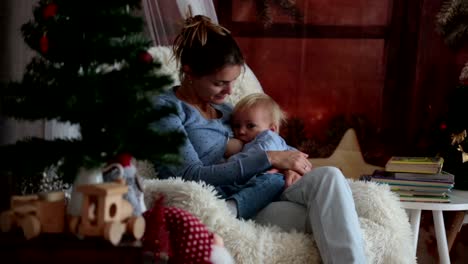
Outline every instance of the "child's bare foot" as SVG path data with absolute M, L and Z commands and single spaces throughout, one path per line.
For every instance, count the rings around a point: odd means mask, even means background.
M 213 243 L 214 245 L 218 245 L 219 246 L 224 247 L 224 242 L 222 238 L 223 237 L 221 237 L 215 233 L 214 232 Z

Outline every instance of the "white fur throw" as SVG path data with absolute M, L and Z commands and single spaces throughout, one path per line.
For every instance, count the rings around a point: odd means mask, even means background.
M 224 238 L 225 245 L 238 263 L 320 263 L 320 256 L 311 235 L 295 232 L 285 232 L 274 226 L 263 226 L 251 221 L 241 221 L 230 215 L 224 201 L 216 198 L 214 188 L 202 183 L 188 182 L 178 179 L 171 179 L 167 180 L 145 180 L 145 200 L 148 207 L 152 206 L 155 194 L 164 194 L 166 198 L 166 204 L 187 210 L 196 216 L 212 231 L 217 233 Z M 351 186 L 361 225 L 364 235 L 366 252 L 369 263 L 390 263 L 394 264 L 416 263 L 412 239 L 412 235 L 407 215 L 401 207 L 397 197 L 389 190 L 388 186 L 364 182 L 350 181 Z

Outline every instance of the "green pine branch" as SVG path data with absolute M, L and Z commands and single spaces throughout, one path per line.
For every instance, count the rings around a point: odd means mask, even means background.
M 155 122 L 166 116 L 173 113 L 175 109 L 167 108 L 155 111 L 152 98 L 163 91 L 163 87 L 173 82 L 169 76 L 160 75 L 157 70 L 161 66 L 159 62 L 152 61 L 147 53 L 150 43 L 142 34 L 142 19 L 132 15 L 132 11 L 139 6 L 140 1 L 130 0 L 75 1 L 55 0 L 41 0 L 34 8 L 34 19 L 25 23 L 21 29 L 25 41 L 37 54 L 28 65 L 21 81 L 10 83 L 1 93 L 1 113 L 9 117 L 24 120 L 56 120 L 79 125 L 81 137 L 73 140 L 60 139 L 48 140 L 36 138 L 26 139 L 11 145 L 0 147 L 0 158 L 6 161 L 3 168 L 14 172 L 20 178 L 36 175 L 48 167 L 55 166 L 65 182 L 71 182 L 80 168 L 99 167 L 113 159 L 116 155 L 126 152 L 141 160 L 149 160 L 155 163 L 171 163 L 178 161 L 178 147 L 185 139 L 183 134 L 176 132 L 159 132 Z

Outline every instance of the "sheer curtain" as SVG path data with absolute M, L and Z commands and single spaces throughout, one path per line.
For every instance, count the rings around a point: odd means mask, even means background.
M 31 18 L 32 14 L 32 6 L 31 1 L 25 0 L 7 0 L 2 2 L 2 8 L 0 8 L 0 14 L 2 30 L 1 29 L 2 49 L 0 50 L 2 59 L 1 69 L 0 82 L 5 85 L 10 81 L 14 80 L 16 81 L 20 80 L 26 65 L 33 55 L 32 51 L 27 47 L 22 38 L 20 30 L 21 25 Z M 0 116 L 0 129 L 2 133 L 0 140 L 0 144 L 9 144 L 14 143 L 17 139 L 29 136 L 35 136 L 44 137 L 44 122 L 40 121 L 34 122 L 21 122 L 5 118 Z
M 170 46 L 181 28 L 183 19 L 189 14 L 196 15 L 200 14 L 210 17 L 213 22 L 218 23 L 215 7 L 212 0 L 143 0 L 143 10 L 147 24 L 147 28 L 155 46 Z M 246 87 L 252 88 L 250 92 L 259 92 L 264 90 L 249 66 L 245 64 L 244 71 L 235 84 L 236 88 L 230 98 L 231 102 L 236 101 L 247 94 Z M 176 78 L 174 85 L 179 82 Z M 169 64 L 168 60 L 161 60 Z
M 212 0 L 176 0 L 178 1 L 170 0 L 143 0 L 143 8 L 148 28 L 149 34 L 153 41 L 154 45 L 171 45 L 173 39 L 180 29 L 182 21 L 186 17 L 190 8 L 192 15 L 201 14 L 210 17 L 213 21 L 218 22 L 214 5 Z

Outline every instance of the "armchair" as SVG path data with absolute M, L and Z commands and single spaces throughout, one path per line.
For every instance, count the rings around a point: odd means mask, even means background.
M 161 180 L 157 179 L 148 179 L 144 181 L 145 191 L 145 202 L 150 208 L 154 201 L 155 194 L 165 194 L 167 205 L 179 207 L 188 211 L 199 218 L 209 229 L 224 237 L 226 248 L 231 252 L 237 263 L 321 263 L 321 258 L 311 235 L 295 231 L 302 220 L 295 216 L 304 209 L 299 207 L 284 211 L 279 210 L 281 201 L 272 203 L 259 213 L 254 220 L 245 221 L 237 219 L 230 214 L 224 201 L 216 197 L 216 193 L 213 187 L 203 183 L 189 182 L 178 179 Z M 412 241 L 412 235 L 407 215 L 400 205 L 398 197 L 390 191 L 388 186 L 362 181 L 349 180 L 364 237 L 366 253 L 369 263 L 416 263 L 415 251 Z M 358 149 L 348 140 L 343 140 L 334 155 L 327 159 L 311 160 L 313 164 L 338 166 L 346 174 L 350 174 L 354 178 L 360 173 L 365 173 L 377 167 L 365 163 Z M 246 66 L 247 70 L 236 85 L 235 92 L 231 99 L 233 103 L 243 96 L 249 93 L 262 91 L 257 79 Z M 278 223 L 283 229 L 275 225 L 265 224 L 264 219 L 272 214 L 290 214 L 291 223 Z M 163 65 L 170 66 L 168 48 L 156 47 L 149 52 L 161 60 Z M 174 77 L 177 83 L 177 69 L 164 68 Z M 353 131 L 348 132 L 345 138 L 353 138 Z

